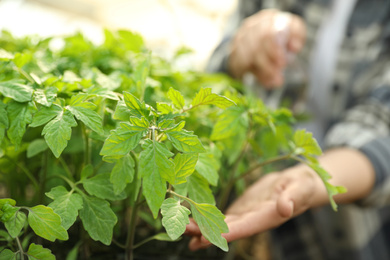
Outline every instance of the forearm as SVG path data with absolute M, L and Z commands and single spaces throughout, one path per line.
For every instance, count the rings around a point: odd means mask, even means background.
M 358 150 L 342 147 L 326 151 L 319 159 L 320 164 L 332 177 L 329 182 L 333 185 L 338 186 L 344 186 L 347 190 L 347 192 L 343 194 L 339 194 L 334 197 L 336 203 L 350 203 L 366 197 L 373 188 L 375 180 L 375 171 L 369 159 L 361 152 Z M 328 195 L 325 187 L 319 176 L 311 169 L 305 165 L 299 165 L 286 170 L 289 171 L 306 171 L 314 177 L 317 188 L 312 200 L 311 207 L 321 206 L 329 203 Z

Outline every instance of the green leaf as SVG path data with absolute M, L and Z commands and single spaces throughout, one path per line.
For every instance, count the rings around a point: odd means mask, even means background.
M 215 205 L 215 199 L 213 194 L 209 186 L 208 181 L 195 171 L 194 173 L 187 178 L 187 185 L 188 197 L 197 202 L 202 203 L 207 203 Z
M 144 117 L 139 118 L 137 117 L 132 117 L 132 115 L 129 119 L 130 123 L 131 124 L 135 126 L 137 126 L 145 129 L 146 130 L 148 129 L 149 125 L 149 121 Z
M 57 159 L 61 154 L 66 147 L 71 137 L 71 131 L 72 133 L 71 127 L 77 126 L 77 123 L 70 112 L 70 111 L 66 110 L 65 112 L 61 113 L 56 117 L 44 126 L 42 133 L 49 147 Z
M 223 112 L 219 117 L 218 120 L 214 126 L 212 133 L 210 137 L 213 140 L 221 140 L 235 136 L 240 133 L 247 131 L 249 122 L 247 112 L 246 114 L 245 108 L 241 107 L 231 107 Z
M 27 158 L 29 158 L 33 157 L 38 154 L 48 149 L 48 146 L 44 139 L 37 139 L 33 141 L 29 144 L 29 145 L 27 149 Z
M 17 67 L 21 68 L 26 64 L 32 60 L 32 54 L 30 53 L 16 53 L 14 57 L 13 61 Z
M 198 160 L 198 155 L 197 153 L 193 153 L 181 154 L 180 153 L 175 156 L 174 160 L 175 168 L 175 180 L 173 184 L 174 185 L 181 184 L 179 183 L 184 183 L 188 180 L 186 178 L 191 175 L 194 171 Z
M 31 123 L 32 119 L 32 114 L 35 109 L 31 103 L 24 103 L 10 102 L 7 108 L 8 112 L 9 122 L 10 122 L 9 127 L 7 134 L 12 143 L 17 147 L 20 145 L 22 138 L 25 133 L 27 124 Z
M 139 118 L 143 116 L 143 117 L 148 118 L 149 116 L 149 109 L 147 109 L 145 103 L 140 101 L 140 100 L 130 93 L 129 92 L 125 92 L 123 93 L 124 97 L 124 100 L 126 105 L 130 111 L 130 114 L 133 116 L 139 117 Z
M 3 139 L 5 134 L 5 130 L 7 129 L 9 125 L 9 121 L 7 115 L 6 106 L 1 100 L 0 103 L 0 145 Z
M 173 184 L 174 180 L 174 163 L 168 159 L 170 157 L 174 155 L 166 148 L 164 144 L 154 141 L 146 140 L 144 147 L 143 145 L 144 150 L 141 152 L 139 162 L 139 172 L 141 177 L 143 177 L 143 193 L 150 208 L 153 214 L 154 218 L 157 218 L 158 211 L 160 208 L 165 198 L 166 190 L 166 180 Z
M 34 101 L 46 107 L 50 107 L 55 100 L 57 96 L 57 88 L 53 87 L 48 87 L 50 88 L 42 89 L 38 89 L 34 91 Z
M 149 73 L 150 67 L 150 63 L 151 57 L 150 52 L 146 53 L 140 53 L 140 54 L 136 56 L 136 61 L 134 65 L 134 70 L 132 75 L 131 76 L 135 84 L 138 93 L 144 93 L 145 88 Z
M 14 238 L 18 237 L 24 226 L 26 222 L 26 214 L 18 210 L 20 209 L 16 207 L 17 211 L 9 218 L 7 222 L 4 223 L 5 226 L 9 234 L 12 238 Z
M 171 87 L 168 92 L 168 97 L 172 102 L 175 107 L 180 110 L 184 108 L 185 103 L 184 98 L 180 92 L 176 90 Z
M 5 249 L 1 251 L 0 256 L 0 260 L 15 260 L 16 258 L 16 253 L 15 253 L 8 249 Z
M 78 215 L 78 211 L 82 208 L 82 199 L 80 195 L 69 192 L 62 186 L 58 186 L 54 188 L 49 192 L 45 195 L 54 200 L 47 206 L 53 209 L 53 211 L 61 217 L 61 224 L 67 231 L 74 223 Z
M 173 109 L 171 105 L 165 103 L 157 102 L 157 110 L 162 114 L 166 114 L 173 113 Z
M 87 196 L 83 196 L 83 207 L 80 211 L 80 217 L 82 221 L 83 225 L 85 229 L 91 237 L 93 239 L 96 241 L 100 241 L 106 245 L 110 245 L 112 240 L 113 232 L 113 228 L 117 222 L 117 218 L 115 214 L 110 207 L 110 204 L 105 200 L 99 198 Z
M 326 188 L 329 198 L 332 207 L 334 211 L 337 211 L 337 205 L 333 198 L 333 196 L 347 192 L 346 188 L 342 186 L 334 186 L 327 181 L 331 178 L 330 174 L 317 163 L 312 163 L 307 164 L 320 176 L 320 177 L 324 184 Z
M 83 98 L 84 94 L 79 94 L 80 98 L 75 97 L 75 100 L 72 99 L 70 104 L 67 108 L 77 119 L 81 121 L 89 128 L 95 132 L 103 136 L 104 132 L 102 125 L 102 119 L 100 115 L 96 112 L 94 110 L 96 107 L 96 105 L 90 102 L 84 102 Z
M 48 240 L 53 242 L 57 239 L 62 240 L 68 240 L 68 233 L 61 224 L 61 217 L 54 212 L 52 208 L 41 205 L 29 208 L 28 221 L 30 226 L 37 235 L 42 237 Z
M 87 178 L 91 176 L 93 174 L 94 170 L 92 165 L 91 164 L 87 164 L 89 165 L 84 166 L 81 172 L 81 176 L 80 177 L 81 181 L 82 181 Z
M 40 245 L 37 245 L 33 243 L 31 244 L 30 244 L 27 254 L 29 260 L 54 260 L 56 259 L 54 255 L 51 252 L 51 250 L 44 248 Z
M 87 92 L 90 95 L 94 95 L 105 98 L 113 100 L 118 101 L 119 99 L 118 95 L 114 92 L 113 92 L 111 88 L 107 88 L 107 87 L 104 88 L 100 86 L 95 86 L 88 89 Z M 111 86 L 115 89 L 115 87 L 116 85 Z
M 214 156 L 212 153 L 201 153 L 203 154 L 199 154 L 199 157 L 195 167 L 196 171 L 207 180 L 208 183 L 214 186 L 216 186 L 218 182 L 219 177 L 218 173 L 219 167 L 219 162 Z
M 303 128 L 302 130 L 298 130 L 294 133 L 293 140 L 297 148 L 303 149 L 302 153 L 300 154 L 312 156 L 313 155 L 321 155 L 322 153 L 321 149 L 316 140 L 313 138 L 312 133 L 308 132 L 306 132 Z
M 130 155 L 127 155 L 122 158 L 119 159 L 116 163 L 111 172 L 110 179 L 110 181 L 113 185 L 113 189 L 115 194 L 119 194 L 120 193 L 125 189 L 127 184 L 132 182 L 134 178 L 135 171 L 134 166 L 135 168 L 135 163 L 133 159 Z
M 18 102 L 27 102 L 32 100 L 33 88 L 30 86 L 23 84 L 18 80 L 9 80 L 11 81 L 6 81 L 0 82 L 0 92 L 3 96 L 8 97 Z
M 123 100 L 119 100 L 121 101 L 118 101 L 113 117 L 113 119 L 123 121 L 128 121 L 131 115 L 130 111 Z
M 176 149 L 184 153 L 200 153 L 205 152 L 205 150 L 201 142 L 198 137 L 191 132 L 184 130 L 180 130 L 182 131 L 166 131 L 165 133 Z
M 4 206 L 6 204 L 11 204 L 9 205 L 14 206 L 16 205 L 16 201 L 12 199 L 8 198 L 3 198 L 5 199 L 0 199 L 0 211 Z
M 225 216 L 213 205 L 205 204 L 191 203 L 191 209 L 192 215 L 194 219 L 198 225 L 200 230 L 202 234 L 207 240 L 223 250 L 227 252 L 229 248 L 226 239 L 221 236 L 221 233 L 228 233 L 229 231 L 228 227 L 224 220 Z
M 34 114 L 33 119 L 30 125 L 28 126 L 33 127 L 37 127 L 45 124 L 51 120 L 55 117 L 59 115 L 63 112 L 63 109 L 59 106 L 55 104 L 49 107 L 44 107 Z
M 213 93 L 211 93 L 211 88 L 202 88 L 196 95 L 192 102 L 192 107 L 196 107 L 202 105 L 215 105 L 223 109 L 224 109 L 233 105 L 235 105 L 235 102 L 231 100 L 226 97 Z
M 127 154 L 136 147 L 139 143 L 141 139 L 147 132 L 143 127 L 133 126 L 128 123 L 120 123 L 120 126 L 115 129 L 111 131 L 111 133 L 105 141 L 100 154 L 104 156 L 108 155 L 111 156 L 115 155 L 119 155 L 123 156 Z
M 163 203 L 161 209 L 161 213 L 163 217 L 162 220 L 162 224 L 166 230 L 169 236 L 173 240 L 178 239 L 185 231 L 186 225 L 190 223 L 188 215 L 191 213 L 190 210 L 180 204 L 180 202 L 172 198 L 167 198 Z
M 82 182 L 85 189 L 88 193 L 102 199 L 106 199 L 114 201 L 123 199 L 127 196 L 124 192 L 117 194 L 114 191 L 113 185 L 110 181 L 110 173 L 101 173 L 103 174 L 98 174 L 91 178 L 85 179 Z

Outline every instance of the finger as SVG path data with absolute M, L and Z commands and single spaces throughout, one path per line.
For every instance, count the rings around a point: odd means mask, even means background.
M 209 241 L 208 241 L 202 236 L 194 236 L 190 241 L 188 246 L 191 251 L 197 251 L 197 250 L 206 248 L 212 245 L 211 244 Z
M 255 234 L 260 233 L 280 225 L 285 222 L 288 218 L 284 217 L 280 215 L 276 208 L 276 202 L 272 201 L 268 201 L 258 205 L 258 208 L 253 211 L 243 214 L 242 214 L 240 218 L 235 219 L 232 221 L 227 223 L 230 232 L 222 235 L 227 239 L 228 242 L 247 237 L 251 236 Z
M 295 216 L 303 212 L 308 209 L 312 195 L 312 186 L 311 186 L 313 182 L 308 182 L 302 185 L 300 185 L 295 182 L 291 182 L 280 195 L 277 201 L 277 209 L 280 215 L 286 217 L 290 217 Z
M 303 20 L 298 16 L 293 16 L 290 23 L 291 23 L 290 30 L 290 36 L 287 45 L 288 50 L 294 53 L 296 53 L 300 51 L 304 45 L 306 38 L 306 26 Z
M 191 218 L 190 217 L 190 222 L 187 226 L 186 224 L 186 229 L 184 235 L 193 236 L 200 236 L 201 234 L 200 230 L 196 222 Z

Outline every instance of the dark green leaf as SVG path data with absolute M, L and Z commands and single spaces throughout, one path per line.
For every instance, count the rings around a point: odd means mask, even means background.
M 32 119 L 32 115 L 35 108 L 31 103 L 22 103 L 12 102 L 8 104 L 8 108 L 7 106 L 9 120 L 10 124 L 8 129 L 7 134 L 12 143 L 17 147 L 20 145 L 22 138 L 25 133 L 27 124 L 31 123 Z
M 132 182 L 134 178 L 135 171 L 134 168 L 135 164 L 133 158 L 129 155 L 127 155 L 117 161 L 111 173 L 110 180 L 110 181 L 113 185 L 114 193 L 117 194 L 121 193 L 125 188 L 127 184 Z
M 54 212 L 52 208 L 41 205 L 29 208 L 28 221 L 30 226 L 37 235 L 42 237 L 48 240 L 53 242 L 57 239 L 62 240 L 68 240 L 68 233 L 61 224 L 61 217 Z
M 114 201 L 124 199 L 127 195 L 123 192 L 116 194 L 114 191 L 113 185 L 110 181 L 110 173 L 101 173 L 103 174 L 98 174 L 94 177 L 83 180 L 82 182 L 85 189 L 88 193 L 102 199 L 106 199 Z
M 200 230 L 202 234 L 207 240 L 220 248 L 224 251 L 228 251 L 228 245 L 226 239 L 221 236 L 222 233 L 228 233 L 229 231 L 228 227 L 224 220 L 225 217 L 215 206 L 207 204 L 200 204 L 196 203 L 191 205 L 191 209 L 192 215 L 194 219 L 198 225 Z
M 1 251 L 0 256 L 0 260 L 15 260 L 16 258 L 16 253 L 15 253 L 8 249 L 5 249 Z
M 23 84 L 18 80 L 9 80 L 11 81 L 6 81 L 0 82 L 0 92 L 3 96 L 11 98 L 16 101 L 19 102 L 27 102 L 32 100 L 33 88 L 30 86 Z
M 114 227 L 117 222 L 117 218 L 115 214 L 110 207 L 109 203 L 105 200 L 93 197 L 87 196 L 83 196 L 83 207 L 80 211 L 80 217 L 82 221 L 83 225 L 85 229 L 93 240 L 100 241 L 106 245 L 110 245 L 112 240 L 113 232 Z
M 49 147 L 57 159 L 58 158 L 67 145 L 68 141 L 71 137 L 71 131 L 72 133 L 71 127 L 77 126 L 77 122 L 74 120 L 73 115 L 67 109 L 65 112 L 61 113 L 56 117 L 44 126 L 42 133 Z
M 54 210 L 54 212 L 58 214 L 61 218 L 61 224 L 67 231 L 74 223 L 78 215 L 78 211 L 82 208 L 82 199 L 80 195 L 69 192 L 62 186 L 58 186 L 54 188 L 49 192 L 45 195 L 54 200 L 47 206 Z
M 32 127 L 37 127 L 45 124 L 58 115 L 63 112 L 63 109 L 59 106 L 55 104 L 49 107 L 44 107 L 34 114 L 32 122 L 29 126 Z
M 141 139 L 147 132 L 143 127 L 133 126 L 127 123 L 120 123 L 120 126 L 116 129 L 112 131 L 110 135 L 106 140 L 100 153 L 102 156 L 109 155 L 121 155 L 123 156 L 127 154 L 136 147 L 139 143 Z
M 103 136 L 104 132 L 102 124 L 102 119 L 100 115 L 96 112 L 92 110 L 91 110 L 89 105 L 86 105 L 87 102 L 75 106 L 71 106 L 67 107 L 70 112 L 79 120 L 83 122 L 87 127 L 99 134 Z
M 0 103 L 0 145 L 5 134 L 5 130 L 7 129 L 9 125 L 9 121 L 7 115 L 6 106 L 1 100 Z

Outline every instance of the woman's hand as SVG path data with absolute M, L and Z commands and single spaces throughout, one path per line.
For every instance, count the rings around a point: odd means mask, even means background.
M 229 233 L 223 235 L 229 242 L 256 234 L 270 229 L 280 225 L 289 219 L 302 213 L 309 208 L 315 206 L 326 203 L 328 198 L 325 188 L 320 178 L 309 168 L 305 166 L 297 166 L 281 172 L 272 173 L 268 174 L 260 179 L 254 184 L 239 198 L 230 206 L 226 213 L 226 222 L 229 228 Z M 189 245 L 190 250 L 196 250 L 210 246 L 210 244 L 201 234 L 195 222 L 191 219 L 191 223 L 187 227 L 186 234 L 193 236 Z
M 241 79 L 246 72 L 252 72 L 256 77 L 258 81 L 268 88 L 280 86 L 283 84 L 283 71 L 287 64 L 287 52 L 296 53 L 300 51 L 304 45 L 306 33 L 306 28 L 304 22 L 299 16 L 279 11 L 275 9 L 266 9 L 255 14 L 245 20 L 233 39 L 230 57 L 229 58 L 229 69 L 233 76 Z M 279 28 L 284 26 L 279 23 L 285 23 L 285 28 Z

